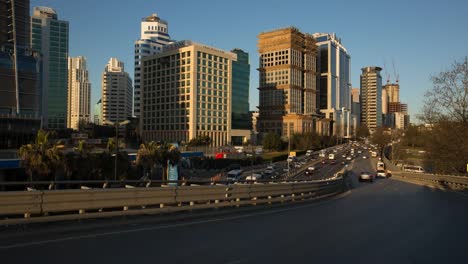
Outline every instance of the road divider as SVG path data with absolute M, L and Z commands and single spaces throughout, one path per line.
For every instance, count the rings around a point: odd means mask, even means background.
M 0 225 L 22 224 L 31 223 L 117 216 L 145 214 L 155 214 L 180 211 L 188 211 L 200 209 L 266 204 L 285 202 L 330 196 L 341 193 L 346 190 L 343 176 L 331 179 L 314 181 L 294 181 L 259 183 L 214 184 L 210 185 L 151 187 L 115 188 L 97 189 L 47 190 L 0 192 Z

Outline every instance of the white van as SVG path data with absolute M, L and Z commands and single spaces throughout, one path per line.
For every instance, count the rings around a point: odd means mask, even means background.
M 403 171 L 408 172 L 424 173 L 425 171 L 421 166 L 413 165 L 404 165 L 403 167 Z
M 335 158 L 335 156 L 332 152 L 330 155 L 329 153 L 328 159 L 330 160 L 334 160 Z
M 311 150 L 307 150 L 306 155 L 308 157 L 310 157 L 312 155 L 313 151 Z

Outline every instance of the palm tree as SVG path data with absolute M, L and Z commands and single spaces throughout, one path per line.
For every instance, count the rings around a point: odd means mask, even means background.
M 58 143 L 51 143 L 49 140 L 49 133 L 42 130 L 39 130 L 37 134 L 36 140 L 34 144 L 29 144 L 21 146 L 19 150 L 19 155 L 21 158 L 26 171 L 29 175 L 31 181 L 33 181 L 33 176 L 36 172 L 40 177 L 40 178 L 44 177 L 55 171 L 61 163 L 63 156 L 62 152 L 58 149 Z
M 151 175 L 153 172 L 153 168 L 157 161 L 157 151 L 158 145 L 153 141 L 152 141 L 145 144 L 141 144 L 137 154 L 136 164 L 144 169 L 143 170 L 143 174 L 145 178 L 148 171 Z

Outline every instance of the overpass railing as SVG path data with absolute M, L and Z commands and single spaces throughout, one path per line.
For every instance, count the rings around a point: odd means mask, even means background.
M 97 218 L 128 215 L 157 214 L 170 212 L 187 211 L 212 208 L 235 207 L 246 205 L 281 203 L 299 200 L 321 198 L 335 195 L 344 192 L 346 188 L 344 177 L 330 179 L 314 181 L 274 182 L 199 185 L 195 184 L 177 186 L 165 185 L 158 187 L 142 187 L 126 186 L 126 188 L 47 190 L 39 190 L 0 192 L 0 225 L 4 225 L 92 218 Z
M 468 190 L 468 177 L 459 176 L 445 175 L 422 173 L 416 173 L 412 172 L 402 171 L 401 168 L 396 166 L 389 160 L 383 154 L 383 162 L 384 162 L 388 172 L 396 179 L 416 184 L 448 190 L 461 190 L 463 191 Z

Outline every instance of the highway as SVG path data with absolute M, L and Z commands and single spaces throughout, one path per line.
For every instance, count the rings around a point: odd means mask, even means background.
M 354 164 L 350 191 L 333 199 L 258 210 L 242 210 L 238 213 L 162 223 L 155 221 L 135 222 L 133 218 L 126 221 L 100 220 L 96 228 L 84 228 L 95 223 L 91 221 L 58 224 L 62 228 L 57 228 L 52 224 L 33 227 L 28 231 L 0 232 L 0 256 L 2 263 L 211 263 L 441 263 L 465 263 L 468 256 L 468 197 L 457 193 L 443 192 L 390 179 L 381 179 L 373 183 L 358 183 L 356 176 L 363 170 L 370 170 L 373 166 L 370 160 L 357 159 Z M 73 227 L 68 230 L 63 225 Z

